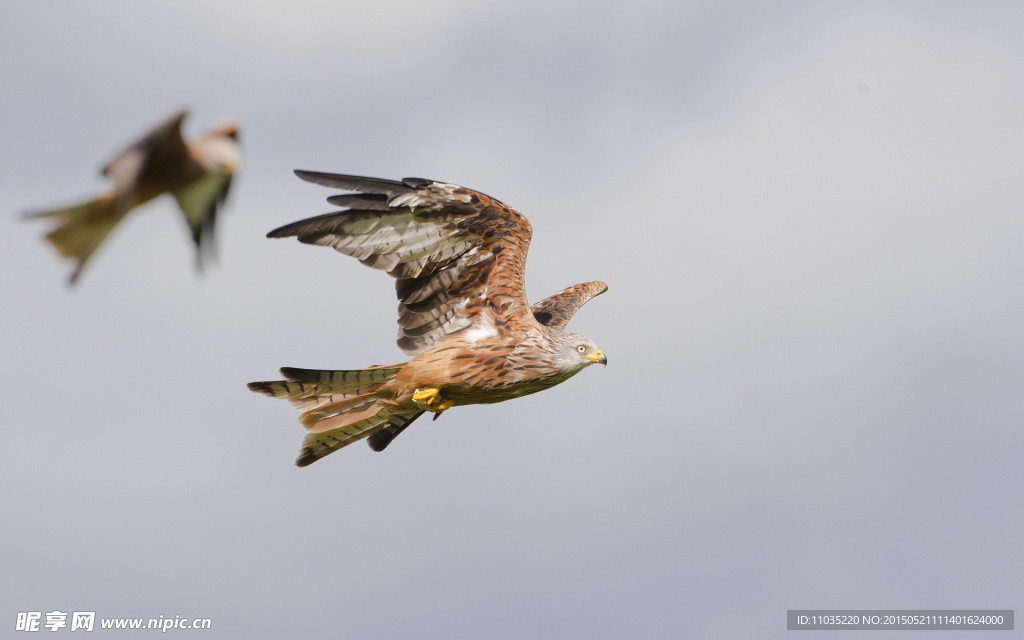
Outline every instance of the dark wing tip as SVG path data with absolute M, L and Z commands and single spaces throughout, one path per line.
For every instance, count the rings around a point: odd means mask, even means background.
M 333 205 L 353 209 L 376 211 L 385 211 L 389 210 L 389 197 L 385 194 L 375 194 L 357 193 L 355 194 L 344 194 L 331 196 L 327 198 L 327 202 Z
M 315 244 L 316 239 L 323 233 L 331 231 L 333 225 L 347 216 L 350 211 L 336 211 L 286 224 L 267 233 L 267 238 L 298 237 L 300 241 L 309 244 Z
M 189 116 L 190 112 L 187 107 L 174 112 L 164 121 L 153 129 L 158 130 L 164 127 L 169 127 L 174 126 L 181 127 L 185 119 Z
M 411 188 L 417 189 L 425 187 L 436 182 L 436 181 L 428 179 L 413 177 L 406 177 L 402 179 L 402 183 Z
M 295 169 L 294 172 L 300 179 L 323 186 L 357 192 L 394 195 L 408 192 L 411 188 L 402 182 L 387 179 L 323 172 Z
M 303 221 L 290 223 L 269 231 L 266 235 L 267 238 L 277 238 L 292 237 L 297 235 L 299 226 Z

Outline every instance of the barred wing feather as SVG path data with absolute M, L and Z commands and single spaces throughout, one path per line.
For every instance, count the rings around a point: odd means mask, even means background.
M 395 277 L 399 301 L 399 346 L 405 354 L 416 355 L 453 333 L 472 326 L 483 309 L 489 309 L 493 317 L 512 323 L 532 321 L 523 286 L 523 271 L 532 229 L 523 215 L 491 197 L 456 185 L 409 177 L 399 181 L 296 170 L 298 176 L 309 182 L 358 192 L 328 197 L 330 203 L 351 208 L 286 225 L 269 233 L 268 237 L 296 237 L 303 243 L 327 246 Z

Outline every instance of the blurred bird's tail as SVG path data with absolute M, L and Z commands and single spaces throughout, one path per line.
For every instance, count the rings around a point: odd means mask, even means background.
M 70 278 L 71 284 L 76 281 L 89 258 L 123 216 L 117 214 L 113 193 L 67 208 L 26 214 L 26 218 L 54 218 L 57 226 L 44 237 L 56 247 L 62 256 L 74 259 L 77 264 Z
M 283 381 L 253 382 L 248 384 L 249 390 L 273 397 L 286 399 L 303 412 L 299 421 L 309 430 L 296 463 L 299 466 L 305 466 L 353 442 L 366 438 L 371 448 L 380 452 L 423 411 L 408 412 L 380 402 L 379 390 L 393 380 L 405 363 L 395 365 L 358 370 L 336 371 L 298 369 L 286 367 L 281 369 Z

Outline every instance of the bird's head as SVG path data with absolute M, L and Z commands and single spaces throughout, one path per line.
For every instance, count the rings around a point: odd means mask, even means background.
M 596 363 L 607 365 L 607 358 L 601 350 L 587 337 L 572 333 L 564 333 L 558 336 L 556 361 L 561 369 L 575 371 Z
M 220 121 L 204 136 L 193 144 L 194 155 L 207 171 L 219 173 L 233 174 L 238 170 L 241 164 L 241 152 L 239 144 L 239 129 L 237 123 L 232 119 L 225 119 Z
M 228 138 L 233 140 L 237 143 L 239 139 L 239 126 L 237 121 L 233 118 L 223 118 L 214 123 L 214 124 L 206 136 L 209 138 Z

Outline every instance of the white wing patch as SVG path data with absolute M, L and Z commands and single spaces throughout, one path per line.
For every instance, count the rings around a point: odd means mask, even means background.
M 498 331 L 493 321 L 493 315 L 489 309 L 485 309 L 479 314 L 478 321 L 467 329 L 464 334 L 467 341 L 474 346 L 478 341 L 498 336 Z

